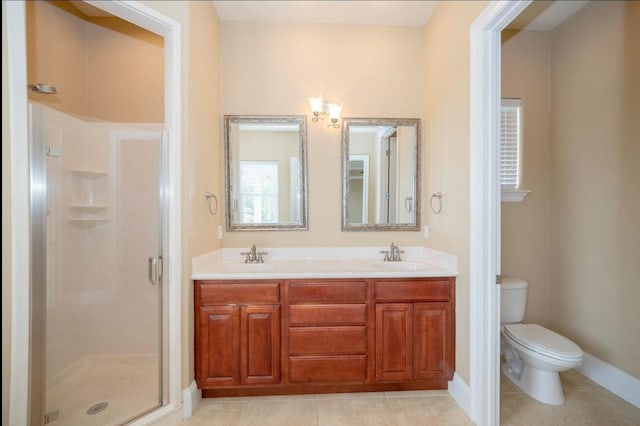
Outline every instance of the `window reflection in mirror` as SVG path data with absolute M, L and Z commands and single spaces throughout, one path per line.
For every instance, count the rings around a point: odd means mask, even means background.
M 420 119 L 381 119 L 345 118 L 342 136 L 343 148 L 343 230 L 419 230 L 419 187 L 420 183 L 419 166 Z
M 302 116 L 230 116 L 225 117 L 225 150 L 227 231 L 250 230 L 282 230 L 307 229 L 306 180 L 306 118 Z

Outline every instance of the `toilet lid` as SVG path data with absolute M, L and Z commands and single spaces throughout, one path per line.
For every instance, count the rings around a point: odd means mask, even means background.
M 582 358 L 583 354 L 582 350 L 572 341 L 554 332 L 536 324 L 512 324 L 504 326 L 504 332 L 512 339 L 523 346 L 533 351 L 553 358 L 574 359 L 578 359 Z

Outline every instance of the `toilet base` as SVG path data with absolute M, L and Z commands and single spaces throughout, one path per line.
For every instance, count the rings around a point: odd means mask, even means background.
M 565 400 L 558 371 L 547 371 L 533 368 L 526 364 L 523 365 L 522 371 L 519 380 L 516 375 L 509 371 L 508 363 L 504 363 L 501 367 L 502 373 L 521 390 L 526 394 L 535 399 L 543 403 L 551 405 L 562 405 Z

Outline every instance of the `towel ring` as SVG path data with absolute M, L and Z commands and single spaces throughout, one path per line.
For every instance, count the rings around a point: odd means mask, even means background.
M 430 198 L 430 205 L 431 209 L 434 213 L 438 214 L 441 212 L 442 208 L 442 198 L 443 194 L 441 192 L 437 192 L 437 193 L 432 194 Z M 434 207 L 434 199 L 437 199 L 437 207 Z
M 217 213 L 218 205 L 218 201 L 217 197 L 213 194 L 209 192 L 205 192 L 205 196 L 208 201 L 208 205 L 209 211 L 211 215 L 215 215 Z M 212 198 L 215 202 L 214 207 L 212 207 L 212 201 L 211 203 Z

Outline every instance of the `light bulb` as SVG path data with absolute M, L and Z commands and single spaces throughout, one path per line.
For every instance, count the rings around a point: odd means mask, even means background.
M 323 100 L 322 95 L 318 95 L 317 97 L 310 97 L 309 100 L 310 105 L 313 112 L 321 112 L 323 109 Z
M 329 104 L 329 115 L 332 120 L 336 120 L 339 119 L 341 113 L 342 107 L 342 103 L 340 104 Z

